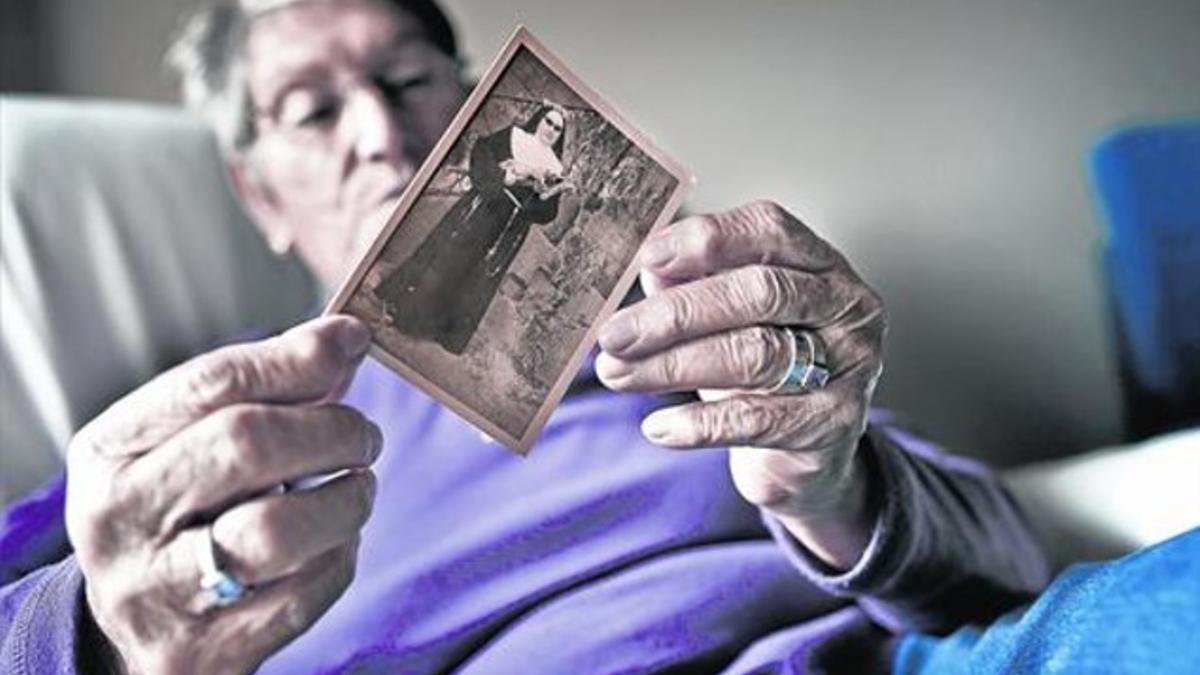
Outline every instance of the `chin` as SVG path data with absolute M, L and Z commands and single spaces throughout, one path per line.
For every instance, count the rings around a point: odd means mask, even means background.
M 328 293 L 335 291 L 355 267 L 373 244 L 393 213 L 398 200 L 394 199 L 384 202 L 360 215 L 351 217 L 343 227 L 346 236 L 339 241 L 328 243 L 322 250 L 321 254 L 324 259 L 319 261 L 309 260 L 309 266 L 320 278 Z M 339 252 L 334 256 L 328 256 L 324 252 L 334 250 Z

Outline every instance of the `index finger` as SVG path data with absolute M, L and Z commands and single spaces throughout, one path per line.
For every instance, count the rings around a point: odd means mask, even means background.
M 774 202 L 760 201 L 725 212 L 691 216 L 680 220 L 649 237 L 641 250 L 639 259 L 645 271 L 657 277 L 663 287 L 708 276 L 716 272 L 742 266 L 756 264 L 783 266 L 809 272 L 823 272 L 836 266 L 843 260 L 834 248 L 786 210 Z
M 319 401 L 336 393 L 346 383 L 370 344 L 370 331 L 362 322 L 349 316 L 318 317 L 278 336 L 258 342 L 228 346 L 194 358 L 160 375 L 115 403 L 81 430 L 72 445 L 80 443 L 105 456 L 134 456 L 146 453 L 194 422 L 221 408 L 238 403 L 302 403 Z
M 756 325 L 801 325 L 820 329 L 836 321 L 862 301 L 865 287 L 855 283 L 840 272 L 815 274 L 782 267 L 759 265 L 748 265 L 702 279 L 678 285 L 618 311 L 603 325 L 598 338 L 601 348 L 608 354 L 625 359 L 642 358 L 668 347 L 725 331 Z

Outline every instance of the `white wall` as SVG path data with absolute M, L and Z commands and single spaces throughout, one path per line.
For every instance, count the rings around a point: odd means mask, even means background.
M 1200 3 L 1196 0 L 779 0 L 514 0 L 447 0 L 475 66 L 483 68 L 517 22 L 525 22 L 586 78 L 695 171 L 701 181 L 691 209 L 717 209 L 760 197 L 774 197 L 843 248 L 890 303 L 892 319 L 887 368 L 878 400 L 908 415 L 919 427 L 956 448 L 1008 461 L 1065 452 L 1116 440 L 1121 415 L 1096 261 L 1101 234 L 1082 163 L 1087 146 L 1103 131 L 1130 120 L 1200 113 Z M 55 90 L 165 100 L 172 91 L 157 67 L 177 10 L 195 0 L 42 0 Z
M 891 304 L 892 328 L 880 401 L 908 415 L 919 427 L 957 448 L 1011 461 L 1111 442 L 1119 435 L 1120 407 L 1096 256 L 1102 233 L 1082 162 L 1089 143 L 1116 124 L 1146 118 L 1200 113 L 1200 3 L 1195 0 L 828 1 L 610 0 L 603 2 L 449 0 L 475 64 L 483 69 L 514 24 L 523 22 L 699 175 L 693 209 L 719 209 L 765 195 L 791 208 L 843 249 Z

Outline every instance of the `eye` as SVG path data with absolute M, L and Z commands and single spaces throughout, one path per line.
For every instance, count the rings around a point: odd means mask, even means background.
M 429 85 L 433 79 L 432 74 L 427 72 L 387 75 L 377 78 L 376 84 L 385 97 L 394 102 L 400 102 L 402 98 L 413 90 Z
M 299 90 L 289 93 L 284 99 L 279 108 L 279 119 L 281 123 L 291 127 L 310 128 L 323 128 L 331 125 L 336 121 L 339 110 L 339 104 L 335 97 L 307 90 Z
M 305 114 L 298 120 L 297 125 L 303 127 L 321 127 L 331 125 L 336 117 L 337 107 L 331 103 L 327 103 L 319 106 Z

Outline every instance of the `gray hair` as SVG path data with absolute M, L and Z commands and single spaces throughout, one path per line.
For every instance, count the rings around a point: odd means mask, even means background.
M 252 107 L 246 82 L 244 50 L 250 24 L 260 16 L 288 6 L 318 0 L 212 0 L 197 10 L 187 21 L 166 54 L 166 63 L 180 75 L 183 101 L 186 107 L 200 115 L 213 128 L 222 151 L 228 155 L 240 154 L 250 147 L 255 138 Z M 452 26 L 435 0 L 382 0 L 413 16 L 423 28 L 426 37 L 433 45 L 457 60 L 457 44 Z

